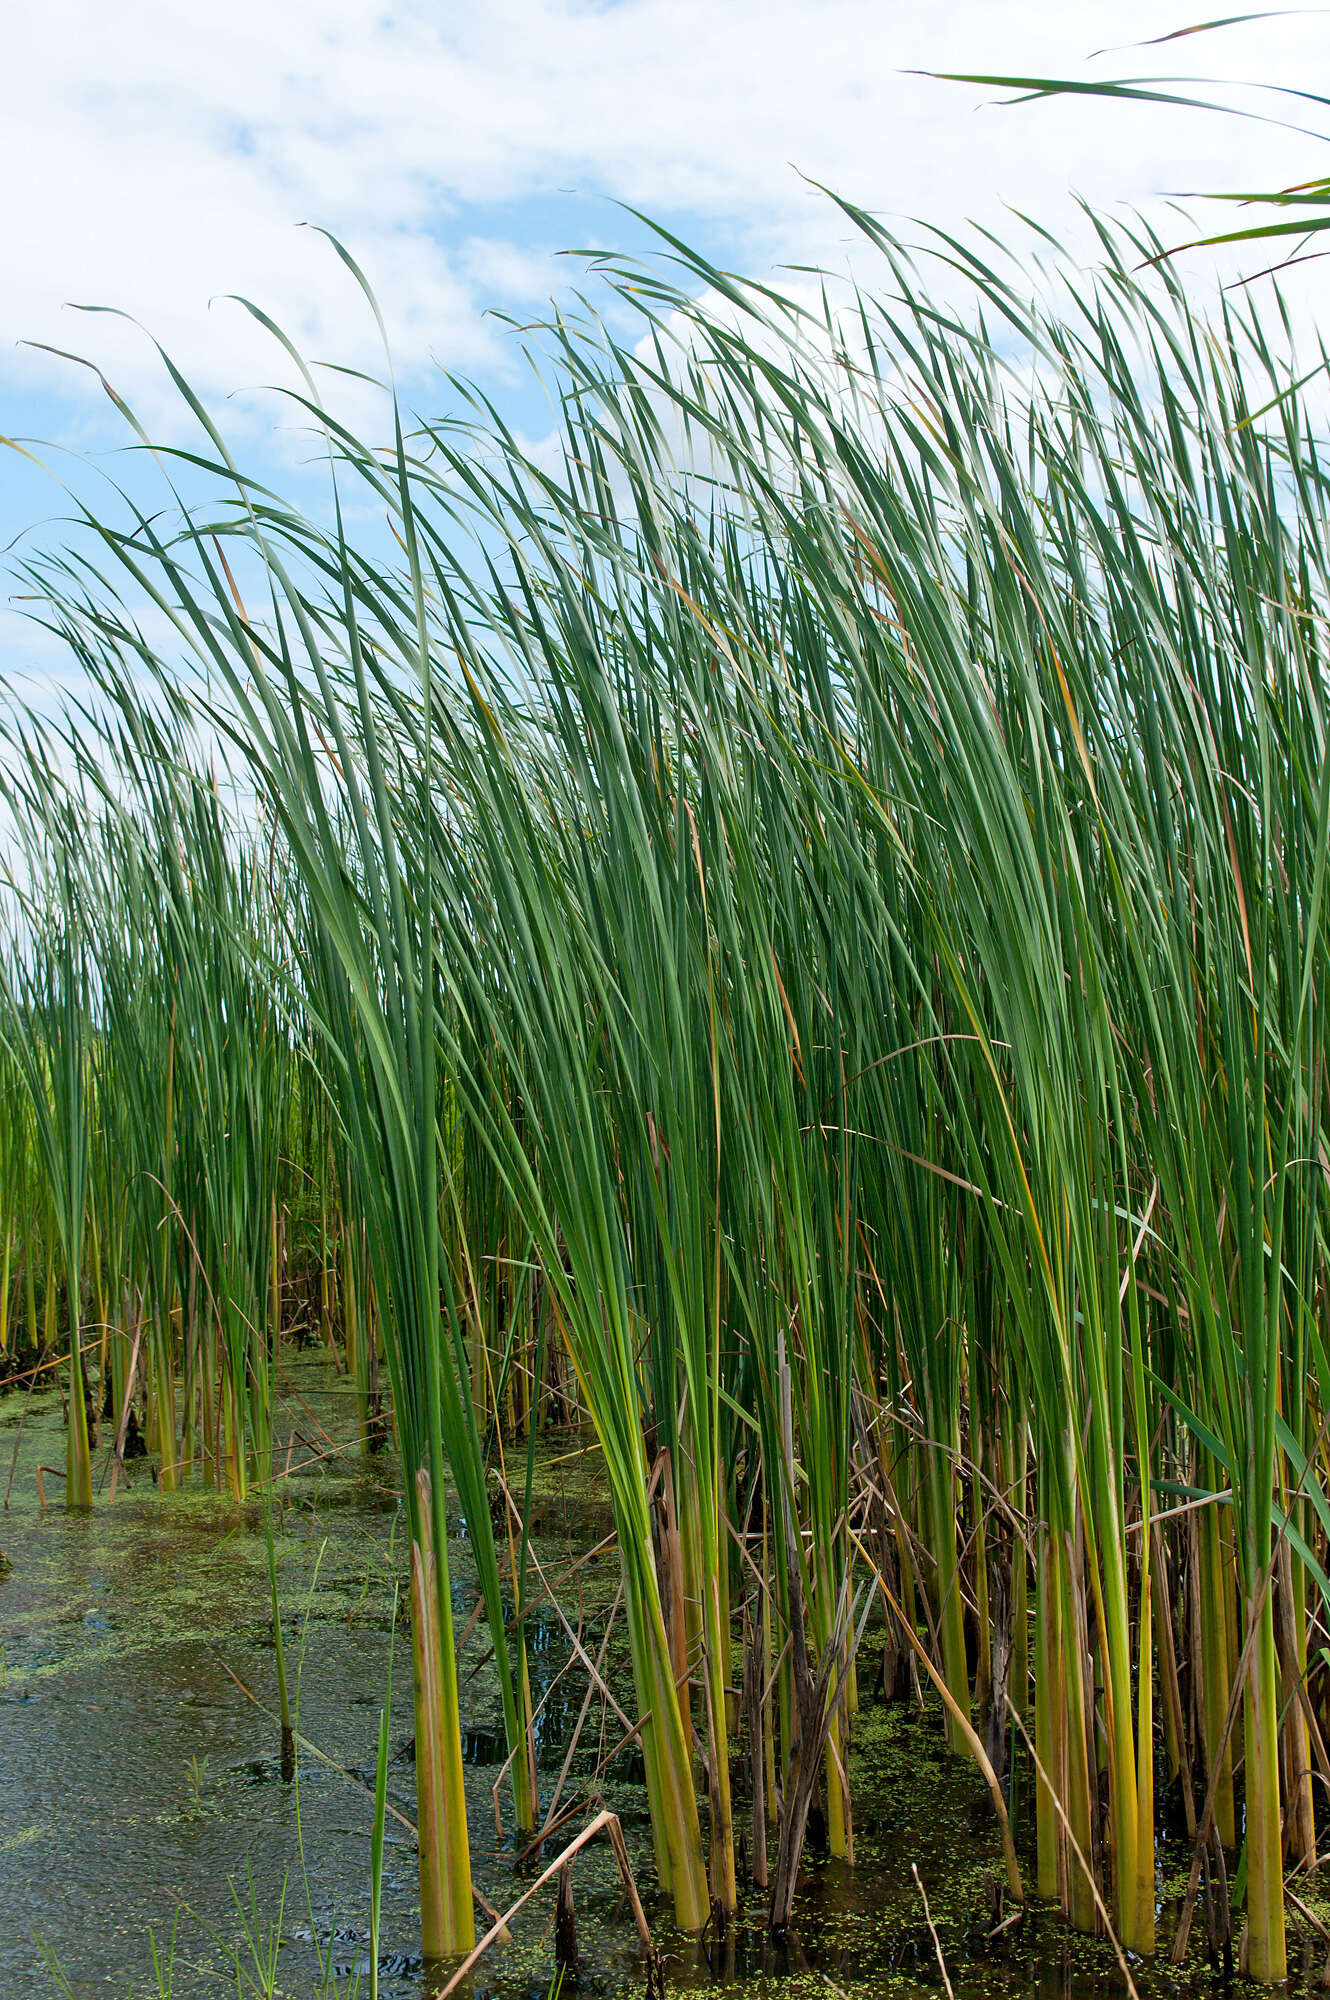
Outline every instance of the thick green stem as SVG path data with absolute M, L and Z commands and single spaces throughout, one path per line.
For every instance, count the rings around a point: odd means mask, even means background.
M 1244 1697 L 1248 1943 L 1248 1970 L 1251 1977 L 1264 1983 L 1280 1983 L 1287 1977 L 1279 1784 L 1279 1686 L 1275 1648 L 1271 1591 L 1265 1590 L 1256 1616 L 1258 1622 Z
M 91 1455 L 79 1320 L 77 1273 L 70 1271 L 68 1284 L 71 1346 L 69 1369 L 69 1393 L 66 1447 L 66 1505 L 73 1510 L 89 1510 L 92 1505 Z
M 446 1554 L 439 1555 L 430 1474 L 422 1468 L 416 1475 L 417 1503 L 411 1554 L 411 1596 L 416 1731 L 417 1830 L 423 1954 L 428 1962 L 468 1952 L 474 1944 L 471 1872 Z

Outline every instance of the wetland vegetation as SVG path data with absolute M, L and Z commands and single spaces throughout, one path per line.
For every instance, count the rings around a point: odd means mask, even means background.
M 460 382 L 446 422 L 407 412 L 385 387 L 386 444 L 349 430 L 276 327 L 328 470 L 326 505 L 302 512 L 247 475 L 214 417 L 163 357 L 193 437 L 156 444 L 123 404 L 134 470 L 21 584 L 82 678 L 63 715 L 8 705 L 2 781 L 16 860 L 0 959 L 0 1344 L 6 1392 L 5 1760 L 31 1810 L 0 1852 L 73 1992 L 118 1990 L 90 1926 L 161 1927 L 142 1886 L 181 1852 L 182 1926 L 203 1916 L 227 1990 L 446 1991 L 485 1932 L 601 1812 L 610 1837 L 569 1866 L 550 1947 L 551 1882 L 465 1975 L 477 1990 L 543 1990 L 555 1967 L 601 1990 L 712 1979 L 971 1988 L 1319 1976 L 1330 1928 L 1315 1887 L 1330 1781 L 1330 1386 L 1326 1326 L 1330 486 L 1281 316 L 1232 298 L 1206 317 L 1148 236 L 1100 222 L 1098 268 L 1052 280 L 976 239 L 917 256 L 848 207 L 881 279 L 773 294 L 672 245 L 659 265 L 599 260 L 593 303 L 524 334 L 551 390 L 555 435 L 535 451 Z M 57 1830 L 98 1856 L 75 1970 L 25 1868 Z M 88 1766 L 109 1742 L 137 1811 L 109 1832 Z

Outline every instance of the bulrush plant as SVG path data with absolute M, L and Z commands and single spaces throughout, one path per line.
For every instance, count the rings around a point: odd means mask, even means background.
M 565 858 L 576 868 L 585 819 L 571 788 L 547 806 L 503 735 L 500 714 L 486 703 L 474 736 L 467 730 L 449 745 L 449 771 L 464 780 L 475 817 L 472 841 L 447 855 L 453 932 L 482 945 L 454 968 L 461 1008 L 473 1015 L 473 1028 L 500 1043 L 510 1081 L 509 1091 L 462 1098 L 463 1114 L 476 1120 L 532 1233 L 558 1320 L 602 1448 L 618 1531 L 641 1716 L 641 1738 L 660 1878 L 686 1928 L 699 1928 L 709 1909 L 689 1746 L 665 1623 L 655 1562 L 637 1354 L 642 1332 L 632 1309 L 613 1129 L 599 1083 L 602 1034 L 595 1005 L 611 974 L 584 931 Z
M 1038 328 L 1064 395 L 1031 417 L 1042 492 L 1026 493 L 1010 475 L 986 358 L 967 371 L 924 335 L 912 347 L 945 419 L 917 430 L 897 474 L 903 485 L 922 450 L 959 480 L 954 531 L 966 565 L 951 603 L 935 587 L 949 551 L 938 537 L 914 557 L 898 502 L 851 443 L 842 506 L 888 621 L 870 662 L 887 655 L 897 712 L 918 716 L 908 760 L 917 772 L 942 759 L 947 811 L 931 798 L 932 823 L 961 837 L 932 877 L 969 902 L 962 938 L 986 974 L 986 995 L 956 954 L 958 997 L 976 1027 L 994 1009 L 1006 1047 L 991 1068 L 1004 1089 L 987 1137 L 1011 1140 L 1012 1170 L 989 1214 L 1024 1213 L 1049 1343 L 1047 1430 L 1037 1456 L 1064 1638 L 1075 1674 L 1087 1624 L 1076 1600 L 1084 1560 L 1098 1626 L 1118 1917 L 1128 1943 L 1148 1941 L 1152 1912 L 1147 1478 L 1140 1477 L 1140 1716 L 1131 1724 L 1123 1474 L 1130 1450 L 1145 1469 L 1153 1416 L 1143 1255 L 1197 1340 L 1207 1324 L 1218 1342 L 1181 1383 L 1162 1385 L 1231 1481 L 1243 1592 L 1250 1966 L 1266 1979 L 1283 1976 L 1271 1577 L 1280 1514 L 1274 1461 L 1280 1344 L 1314 1288 L 1305 1222 L 1296 1234 L 1304 1267 L 1289 1268 L 1284 1251 L 1292 1160 L 1316 1160 L 1320 1117 L 1313 975 L 1323 948 L 1324 816 L 1320 663 L 1306 611 L 1323 575 L 1319 473 L 1287 401 L 1271 445 L 1254 442 L 1245 377 L 1279 380 L 1257 336 L 1229 321 L 1219 356 L 1188 320 L 1179 294 L 1145 305 L 1118 264 L 1082 338 Z M 1069 1820 L 1088 1833 L 1075 1774 L 1084 1698 L 1067 1689 Z M 1122 305 L 1142 313 L 1151 401 L 1123 360 Z M 831 505 L 821 511 L 829 582 L 846 586 L 847 536 Z M 984 581 L 990 641 L 944 643 Z M 1139 956 L 1165 923 L 1175 926 L 1171 978 Z M 1041 1196 L 1033 1145 L 1053 1145 L 1056 1176 Z M 1055 1096 L 1078 1072 L 1085 1080 L 1054 1124 Z M 1323 1177 L 1313 1168 L 1302 1199 L 1319 1213 Z M 1067 1467 L 1060 1518 L 1050 1507 L 1058 1463 Z M 1030 905 L 1007 916 L 1001 906 L 1025 882 Z M 1041 976 L 1031 945 L 1043 934 L 1053 959 Z M 1070 1190 L 1086 1188 L 1078 1238 Z M 1259 1528 L 1242 1508 L 1259 1491 Z
M 142 1348 L 163 1451 L 203 1460 L 237 1492 L 268 1461 L 269 1376 L 281 1331 L 285 1217 L 308 1214 L 320 1338 L 343 1349 L 369 1439 L 381 1342 L 409 1529 L 423 1934 L 431 1959 L 469 1950 L 474 1927 L 446 1503 L 463 1513 L 497 1664 L 518 1829 L 540 1823 L 526 1639 L 532 1451 L 560 1380 L 594 1431 L 614 1513 L 657 1876 L 685 1930 L 740 1907 L 743 1845 L 775 1931 L 788 1927 L 815 1806 L 833 1855 L 854 1859 L 854 1718 L 866 1692 L 865 1620 L 879 1614 L 886 1693 L 935 1687 L 952 1747 L 976 1759 L 995 1802 L 1009 1894 L 1023 1898 L 1020 1798 L 1031 1799 L 1037 1892 L 1142 1956 L 1156 1948 L 1156 1741 L 1181 1788 L 1195 1860 L 1174 1953 L 1184 1950 L 1204 1857 L 1242 1844 L 1248 1970 L 1284 1976 L 1283 1858 L 1312 1866 L 1330 1680 L 1312 1634 L 1326 1602 L 1326 1137 L 1328 484 L 1290 366 L 1249 311 L 1201 317 L 1148 238 L 1101 227 L 1102 269 L 1042 290 L 991 247 L 937 246 L 972 310 L 935 305 L 914 261 L 868 215 L 845 211 L 887 271 L 883 297 L 826 286 L 818 309 L 718 272 L 674 243 L 678 269 L 600 267 L 642 337 L 626 347 L 589 311 L 544 332 L 561 429 L 538 463 L 478 396 L 463 422 L 409 424 L 394 398 L 390 448 L 374 450 L 322 408 L 306 373 L 295 397 L 329 450 L 328 520 L 309 520 L 245 477 L 198 397 L 172 374 L 203 439 L 186 461 L 209 501 L 82 524 L 97 546 L 27 572 L 103 701 L 61 740 L 118 746 L 86 761 L 100 924 L 61 891 L 60 782 L 18 788 L 37 871 L 6 953 L 6 1073 L 29 1121 L 0 1166 L 51 1239 L 4 1263 L 7 1322 L 39 1327 L 54 1248 L 76 1335 L 81 1292 L 129 1302 L 107 1351 L 119 1401 Z M 385 546 L 350 540 L 348 492 L 389 519 Z M 85 1490 L 88 1450 L 71 1395 L 71 1495 Z M 203 776 L 220 740 L 245 784 Z
M 528 1732 L 511 1663 L 480 1440 L 470 1390 L 464 1307 L 453 1262 L 442 1255 L 441 1217 L 456 1212 L 453 1147 L 445 1138 L 447 1083 L 437 1056 L 446 999 L 438 965 L 444 937 L 436 880 L 433 734 L 427 731 L 420 761 L 412 759 L 411 699 L 431 707 L 424 575 L 415 550 L 414 505 L 401 458 L 398 513 L 413 566 L 408 582 L 355 573 L 349 550 L 334 544 L 345 587 L 339 669 L 350 704 L 334 689 L 323 655 L 329 622 L 286 578 L 283 560 L 302 550 L 303 523 L 260 540 L 271 597 L 267 624 L 251 623 L 218 540 L 194 539 L 201 577 L 140 522 L 162 581 L 177 594 L 169 614 L 232 692 L 235 706 L 221 721 L 244 742 L 302 888 L 306 925 L 299 941 L 306 1003 L 317 1025 L 330 1093 L 351 1149 L 355 1200 L 364 1216 L 375 1297 L 388 1358 L 410 1531 L 417 1712 L 416 1757 L 424 1943 L 431 1959 L 466 1951 L 473 1941 L 472 1894 L 461 1755 L 445 1503 L 445 1463 L 450 1467 L 467 1525 L 494 1640 L 510 1748 L 522 1745 Z M 533 1824 L 530 1765 L 521 1757 L 513 1763 L 519 1826 Z M 327 796 L 323 741 L 333 742 L 341 798 Z M 417 679 L 410 698 L 398 676 L 413 666 Z M 374 625 L 361 634 L 359 597 Z M 297 659 L 311 676 L 309 689 L 298 678 Z
M 42 902 L 26 901 L 16 930 L 0 950 L 0 1031 L 25 1095 L 54 1230 L 45 1261 L 49 1321 L 59 1282 L 65 1293 L 68 1352 L 65 1494 L 67 1507 L 80 1511 L 92 1505 L 91 1429 L 82 1306 L 92 1142 L 93 1068 L 88 956 L 82 907 L 76 893 L 72 849 L 74 826 L 57 812 L 46 812 L 41 829 L 44 839 L 34 858 Z M 35 784 L 41 798 L 40 758 L 34 748 Z
M 0 1357 L 8 1368 L 22 1348 L 28 1330 L 24 1323 L 23 1302 L 41 1235 L 35 1220 L 39 1186 L 33 1163 L 30 1104 L 20 1068 L 0 1036 L 0 1186 L 4 1217 L 0 1242 Z

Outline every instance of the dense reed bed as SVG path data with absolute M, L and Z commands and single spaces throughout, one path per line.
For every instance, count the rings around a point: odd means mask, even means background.
M 937 1688 L 953 1742 L 989 1779 L 1009 1896 L 1056 1899 L 1074 1925 L 1155 1950 L 1157 1788 L 1176 1787 L 1196 1854 L 1177 1955 L 1198 1896 L 1239 1899 L 1250 1973 L 1285 1975 L 1285 1871 L 1315 1868 L 1328 1762 L 1325 1253 L 1328 484 L 1289 357 L 1232 305 L 1207 321 L 1167 270 L 1130 275 L 1156 246 L 1101 229 L 1102 268 L 1038 306 L 1018 269 L 941 242 L 947 305 L 874 221 L 846 211 L 883 260 L 881 288 L 801 304 L 714 271 L 675 244 L 675 267 L 602 269 L 615 312 L 558 321 L 540 339 L 559 429 L 537 456 L 474 398 L 466 423 L 396 419 L 386 450 L 324 416 L 312 375 L 297 402 L 328 448 L 330 508 L 312 520 L 248 478 L 183 380 L 199 443 L 156 454 L 166 492 L 95 520 L 25 578 L 93 690 L 60 727 L 10 709 L 6 787 L 26 859 L 4 954 L 3 1331 L 9 1351 L 65 1357 L 71 1505 L 91 1503 L 90 1438 L 140 1410 L 165 1483 L 201 1476 L 239 1495 L 269 1479 L 271 1370 L 296 1317 L 328 1343 L 360 1392 L 365 1448 L 397 1451 L 410 1533 L 423 1935 L 432 1957 L 473 1943 L 446 1497 L 467 1517 L 500 1678 L 516 1828 L 541 1827 L 524 1645 L 523 1463 L 537 1429 L 574 1420 L 595 1430 L 617 1528 L 657 1873 L 686 1929 L 734 1911 L 747 1872 L 786 1926 L 813 1811 L 834 1854 L 854 1858 L 849 1746 L 860 1700 Z

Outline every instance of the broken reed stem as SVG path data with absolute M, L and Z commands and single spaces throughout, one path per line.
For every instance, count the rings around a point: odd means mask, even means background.
M 1024 1721 L 1008 1694 L 1005 1698 L 1007 1707 L 1023 1738 L 1037 1774 L 1045 1786 L 1061 1822 L 1063 1830 L 1076 1862 L 1083 1872 L 1123 1975 L 1131 2000 L 1140 2000 L 1130 1968 L 1087 1858 L 1075 1836 L 1060 1799 L 1036 1751 Z
M 947 1995 L 949 2000 L 955 2000 L 954 1992 L 945 1961 L 937 1931 L 933 1923 L 926 1893 L 921 1880 L 917 1864 L 912 1861 L 911 1866 L 912 1873 L 923 1903 L 926 1922 L 932 1939 L 937 1960 Z
M 986 1783 L 997 1815 L 1008 1889 L 1014 1900 L 1023 1903 L 1025 1899 L 1020 1869 L 1002 1789 L 980 1738 L 908 1621 L 880 1571 L 855 1535 L 854 1540 L 908 1643 L 923 1665 L 961 1734 Z M 1010 1696 L 1004 1692 L 1004 1697 L 1011 1708 Z
M 545 1884 L 565 1871 L 576 1854 L 601 1832 L 605 1833 L 612 1848 L 641 1942 L 647 1950 L 651 1949 L 650 1931 L 638 1894 L 617 1815 L 607 1810 L 597 1815 L 561 1852 L 532 1884 L 516 1899 L 466 1957 L 439 1991 L 438 2000 L 447 2000 L 489 1947 L 497 1940 L 517 1914 Z

